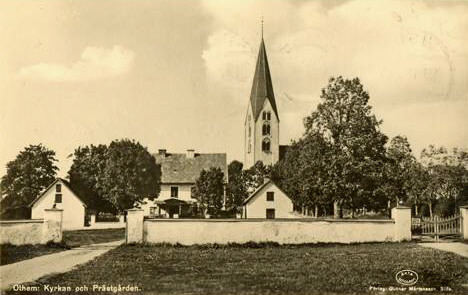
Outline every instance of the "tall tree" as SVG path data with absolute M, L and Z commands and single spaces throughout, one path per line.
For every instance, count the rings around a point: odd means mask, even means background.
M 103 174 L 105 170 L 108 150 L 108 146 L 100 144 L 96 146 L 92 145 L 83 147 L 78 147 L 73 154 L 73 162 L 68 173 L 71 187 L 85 202 L 91 209 L 96 210 L 96 214 L 99 215 L 99 212 L 116 212 L 116 207 L 102 196 L 104 192 L 101 186 Z
M 244 181 L 243 166 L 241 162 L 234 160 L 228 166 L 228 181 L 226 193 L 227 194 L 226 203 L 226 208 L 229 210 L 233 209 L 237 212 L 241 212 L 243 201 L 248 197 L 248 193 L 246 185 Z
M 223 207 L 224 191 L 224 174 L 220 168 L 213 167 L 208 170 L 202 170 L 199 177 L 196 181 L 194 192 L 195 198 L 199 201 L 199 205 L 203 212 L 214 215 L 218 215 L 221 211 Z
M 421 161 L 427 170 L 428 178 L 426 190 L 424 195 L 424 199 L 429 208 L 431 218 L 433 214 L 433 206 L 437 203 L 452 202 L 456 203 L 462 196 L 463 192 L 468 191 L 468 159 L 467 152 L 459 149 L 454 149 L 451 153 L 443 147 L 436 147 L 432 145 L 427 148 L 422 150 L 421 155 Z
M 377 175 L 381 174 L 379 170 L 385 158 L 385 145 L 387 138 L 378 128 L 382 121 L 376 119 L 369 104 L 369 96 L 358 78 L 350 79 L 344 79 L 340 76 L 329 80 L 327 87 L 322 90 L 321 101 L 314 112 L 304 120 L 306 130 L 305 135 L 318 134 L 323 137 L 329 147 L 330 153 L 328 166 L 329 172 L 329 191 L 333 199 L 341 204 L 350 207 L 352 211 L 363 204 L 374 195 L 374 190 L 378 184 Z
M 21 212 L 18 217 L 27 217 L 20 215 L 24 215 L 27 207 L 40 193 L 44 189 L 54 181 L 58 169 L 54 164 L 57 160 L 55 157 L 55 152 L 41 145 L 30 145 L 18 154 L 15 160 L 8 162 L 6 166 L 7 170 L 0 183 L 1 194 L 4 198 L 1 203 L 3 218 L 9 218 L 13 217 L 16 208 Z
M 416 185 L 412 179 L 413 176 L 416 176 L 417 171 L 413 170 L 415 169 L 416 160 L 412 153 L 410 145 L 406 137 L 400 136 L 395 136 L 390 142 L 386 150 L 386 159 L 383 166 L 381 183 L 378 190 L 381 194 L 379 195 L 382 199 L 382 201 L 387 202 L 388 211 L 390 212 L 390 207 L 399 203 L 408 201 L 412 185 Z
M 160 188 L 160 167 L 156 163 L 155 158 L 140 143 L 126 139 L 112 141 L 109 146 L 104 145 L 85 147 L 81 147 L 75 150 L 73 163 L 69 172 L 70 180 L 72 187 L 82 194 L 92 209 L 99 211 L 110 211 L 119 212 L 133 207 L 135 203 L 142 200 L 147 197 L 151 199 L 158 195 Z
M 159 194 L 160 188 L 160 168 L 157 164 L 154 156 L 149 153 L 147 149 L 138 142 L 125 139 L 111 142 L 107 150 L 105 166 L 102 176 L 99 180 L 99 186 L 102 190 L 104 199 L 110 202 L 119 212 L 133 207 L 135 203 L 141 201 L 145 198 L 153 199 Z

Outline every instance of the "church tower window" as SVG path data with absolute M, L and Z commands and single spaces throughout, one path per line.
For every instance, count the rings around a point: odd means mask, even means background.
M 263 123 L 262 130 L 262 135 L 270 135 L 270 124 L 266 123 L 264 125 Z
M 268 138 L 264 138 L 266 139 L 263 139 L 262 144 L 262 151 L 266 152 L 270 152 L 270 140 Z

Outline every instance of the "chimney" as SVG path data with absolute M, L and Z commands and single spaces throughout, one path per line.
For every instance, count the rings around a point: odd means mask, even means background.
M 159 149 L 158 152 L 158 154 L 162 156 L 162 157 L 166 157 L 166 149 Z
M 186 157 L 189 158 L 194 158 L 195 154 L 195 150 L 193 149 L 187 149 Z

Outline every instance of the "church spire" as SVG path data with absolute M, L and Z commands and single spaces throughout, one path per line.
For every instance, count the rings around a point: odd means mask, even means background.
M 272 82 L 269 67 L 265 46 L 263 38 L 263 18 L 262 20 L 262 37 L 258 56 L 256 66 L 250 98 L 250 101 L 255 121 L 257 120 L 260 114 L 264 104 L 265 100 L 268 99 L 272 108 L 275 113 L 277 118 L 279 118 L 274 95 Z

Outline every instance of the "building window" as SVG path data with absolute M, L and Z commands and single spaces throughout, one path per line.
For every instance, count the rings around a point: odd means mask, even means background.
M 274 199 L 274 192 L 267 192 L 266 199 L 267 197 L 267 201 L 272 201 L 273 203 Z
M 62 188 L 61 184 L 56 184 L 56 191 L 57 193 L 61 193 L 61 186 Z
M 55 203 L 62 203 L 62 194 L 56 194 L 55 197 Z
M 270 135 L 270 125 L 268 124 L 263 124 L 262 129 L 262 134 L 265 135 Z
M 275 219 L 275 209 L 266 209 L 266 218 L 269 219 Z
M 249 138 L 248 145 L 248 153 L 251 153 L 251 142 Z
M 265 138 L 262 142 L 262 151 L 266 152 L 270 152 L 270 140 L 267 138 Z
M 178 187 L 171 187 L 171 197 L 174 198 L 178 198 Z
M 150 207 L 150 215 L 157 215 L 157 207 Z
M 249 124 L 248 131 L 248 135 L 250 139 L 251 133 L 251 127 Z
M 263 111 L 262 114 L 262 119 L 265 120 L 266 120 L 266 111 Z
M 266 115 L 267 119 L 265 120 L 271 120 L 271 113 L 269 112 L 268 111 Z

